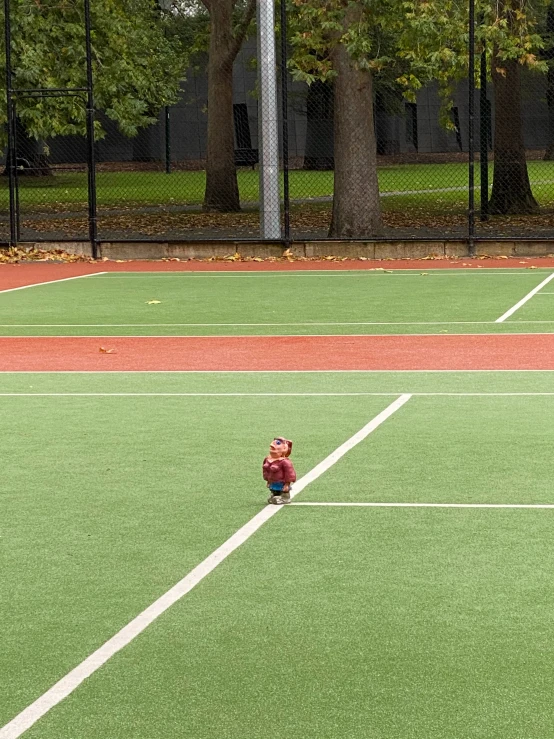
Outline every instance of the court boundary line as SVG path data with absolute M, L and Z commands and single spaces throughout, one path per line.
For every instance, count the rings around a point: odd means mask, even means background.
M 361 374 L 365 373 L 374 374 L 379 373 L 383 374 L 430 373 L 506 373 L 510 372 L 515 373 L 529 372 L 540 373 L 554 373 L 554 369 L 377 369 L 289 370 L 150 370 L 9 370 L 0 370 L 0 375 L 25 375 L 30 374 L 34 375 L 83 374 L 114 374 L 118 375 L 131 374 L 151 374 L 155 375 L 162 374 L 180 374 L 184 375 L 193 374 L 265 374 L 269 375 L 278 374 Z M 13 338 L 11 337 L 0 337 L 1 338 Z
M 328 507 L 361 507 L 384 508 L 422 508 L 479 509 L 554 509 L 554 504 L 513 504 L 461 503 L 416 503 L 382 502 L 307 502 L 297 502 L 290 505 L 297 506 Z
M 108 274 L 106 271 L 99 271 L 101 272 L 88 273 L 83 275 L 79 275 L 70 277 L 29 284 L 21 286 L 10 288 L 4 289 L 0 289 L 0 294 L 2 294 L 25 289 L 35 287 L 54 284 L 62 282 L 98 276 Z
M 201 328 L 212 327 L 273 327 L 326 326 L 410 326 L 469 325 L 494 325 L 498 321 L 440 321 L 398 322 L 309 322 L 289 323 L 135 323 L 119 324 L 115 323 L 93 324 L 64 324 L 60 323 L 48 324 L 33 323 L 29 324 L 0 324 L 0 328 L 115 328 L 132 328 L 175 327 L 197 327 Z M 554 323 L 554 319 L 548 320 L 526 320 L 514 321 L 513 325 L 534 324 L 547 324 Z M 549 295 L 554 293 L 540 293 Z
M 111 334 L 101 333 L 79 334 L 0 334 L 0 340 L 14 340 L 37 339 L 43 340 L 100 339 L 104 340 L 123 339 L 151 340 L 196 339 L 210 340 L 225 339 L 267 339 L 271 338 L 288 339 L 321 338 L 386 338 L 439 337 L 451 338 L 464 337 L 514 336 L 521 337 L 554 336 L 554 331 L 523 331 L 519 332 L 507 331 L 493 331 L 478 333 L 450 333 L 446 332 L 430 333 L 354 333 L 350 334 L 336 333 L 294 334 L 282 334 L 278 333 L 270 334 L 166 334 Z
M 139 614 L 118 632 L 0 729 L 0 739 L 17 739 L 55 706 L 67 697 L 81 684 L 117 653 L 143 632 L 147 627 L 197 585 L 234 551 L 246 541 L 267 521 L 282 510 L 282 506 L 267 505 L 170 589 Z M 366 438 L 411 398 L 411 394 L 401 394 L 399 397 L 313 468 L 296 483 L 291 491 L 291 498 L 298 494 L 342 458 L 347 452 Z
M 332 277 L 391 276 L 389 275 L 411 277 L 435 275 L 454 276 L 460 276 L 468 274 L 483 274 L 501 276 L 528 275 L 536 271 L 541 274 L 552 267 L 538 267 L 532 270 L 528 266 L 525 271 L 508 268 L 501 272 L 502 268 L 494 267 L 487 268 L 481 265 L 468 269 L 454 268 L 450 269 L 446 268 L 417 268 L 409 270 L 378 268 L 350 270 L 242 270 L 185 271 L 165 272 L 115 272 L 109 271 L 101 274 L 107 275 L 102 279 L 149 279 L 153 277 L 163 279 L 179 277 L 192 277 L 196 275 L 209 275 L 226 276 L 233 275 L 295 277 L 308 277 L 312 278 L 325 277 Z
M 393 397 L 398 396 L 399 392 L 359 392 L 354 391 L 350 392 L 264 392 L 164 392 L 27 392 L 0 392 L 0 397 L 134 397 L 262 397 L 266 398 L 277 397 Z M 408 393 L 413 397 L 531 397 L 554 396 L 554 392 L 415 392 Z
M 498 318 L 494 323 L 502 323 L 533 297 L 547 284 L 554 279 L 554 271 L 550 275 L 534 288 L 518 302 Z

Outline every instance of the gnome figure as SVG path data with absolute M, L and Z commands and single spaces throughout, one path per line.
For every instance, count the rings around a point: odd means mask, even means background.
M 267 487 L 271 493 L 267 503 L 279 505 L 290 503 L 290 494 L 291 484 L 296 481 L 296 474 L 292 462 L 288 459 L 292 450 L 292 441 L 286 439 L 282 437 L 275 437 L 270 445 L 269 455 L 264 459 L 263 466 L 263 478 L 267 483 Z

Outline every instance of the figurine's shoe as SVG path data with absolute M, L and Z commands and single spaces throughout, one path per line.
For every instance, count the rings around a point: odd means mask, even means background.
M 287 494 L 282 494 L 282 495 L 275 498 L 274 503 L 278 505 L 281 505 L 288 504 L 292 501 L 290 501 L 290 496 Z
M 267 500 L 268 504 L 278 504 L 279 502 L 279 496 L 276 496 L 272 494 Z

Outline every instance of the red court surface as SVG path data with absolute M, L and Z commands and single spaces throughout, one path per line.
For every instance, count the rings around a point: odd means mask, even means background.
M 467 335 L 345 336 L 131 337 L 0 337 L 0 371 L 194 371 L 377 370 L 554 370 L 554 334 L 503 334 L 499 335 Z

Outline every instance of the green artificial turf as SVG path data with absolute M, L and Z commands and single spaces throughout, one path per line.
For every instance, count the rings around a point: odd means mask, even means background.
M 206 580 L 29 732 L 29 739 L 92 739 L 98 737 L 148 739 L 188 736 L 198 739 L 386 739 L 545 739 L 552 725 L 554 679 L 550 668 L 554 654 L 550 626 L 554 597 L 551 581 L 554 553 L 551 532 L 553 512 L 337 510 L 284 510 Z
M 342 509 L 297 507 L 283 510 L 194 589 L 26 734 L 31 739 L 150 739 L 189 736 L 199 739 L 339 739 L 521 739 L 545 739 L 552 721 L 551 571 L 554 564 L 551 510 Z M 0 611 L 3 632 L 2 673 L 9 676 L 0 693 L 0 726 L 42 693 L 195 566 L 259 510 L 265 498 L 259 468 L 271 435 L 282 432 L 294 439 L 294 461 L 301 476 L 403 393 L 551 393 L 553 372 L 359 373 L 48 373 L 0 374 L 0 444 L 3 451 L 2 521 L 0 525 L 3 588 Z M 416 396 L 298 497 L 305 501 L 553 502 L 550 487 L 554 396 Z M 66 393 L 389 393 L 381 396 L 167 397 L 7 397 L 1 393 Z
M 200 393 L 208 396 L 220 393 L 243 395 L 265 393 L 285 396 L 298 393 L 314 395 L 314 401 L 321 394 L 323 401 L 328 394 L 337 394 L 339 398 L 346 393 L 390 396 L 387 402 L 404 393 L 438 395 L 445 394 L 477 396 L 481 394 L 554 394 L 554 370 L 516 371 L 471 370 L 467 371 L 403 371 L 255 372 L 104 372 L 46 372 L 0 373 L 0 393 L 33 394 L 80 393 L 107 394 L 136 393 L 140 394 L 157 393 L 161 394 Z
M 371 439 L 370 443 L 359 445 L 307 489 L 301 499 L 309 501 L 437 503 L 554 504 L 554 457 L 549 453 L 554 425 L 554 396 L 514 396 L 414 397 L 399 411 L 393 415 Z M 440 377 L 435 384 L 441 387 Z
M 302 475 L 390 403 L 387 398 L 326 398 L 292 398 L 276 403 L 270 398 L 11 398 L 1 397 L 0 442 L 4 472 L 1 498 L 0 549 L 2 560 L 2 597 L 0 604 L 2 631 L 2 673 L 11 677 L 0 693 L 0 727 L 187 573 L 264 506 L 267 495 L 261 475 L 261 464 L 272 436 L 286 433 L 300 445 L 294 462 Z
M 204 196 L 205 173 L 201 171 L 175 171 L 169 175 L 163 172 L 99 172 L 97 174 L 97 195 L 99 207 L 130 205 L 201 205 Z M 448 203 L 467 203 L 468 164 L 464 163 L 447 163 L 443 164 L 412 164 L 380 167 L 378 171 L 381 193 L 394 193 L 401 191 L 447 190 L 441 193 L 431 193 L 427 196 L 414 193 L 397 197 L 417 201 L 422 198 L 428 203 L 438 199 Z M 86 208 L 87 198 L 87 173 L 60 173 L 50 178 L 20 178 L 21 209 L 58 209 L 62 206 L 79 204 Z M 330 197 L 333 191 L 333 171 L 290 171 L 290 195 L 293 200 Z M 554 201 L 554 162 L 530 161 L 527 166 L 534 193 L 542 205 Z M 258 201 L 259 196 L 259 175 L 257 171 L 242 170 L 237 173 L 242 202 Z M 0 205 L 8 206 L 8 189 L 6 183 L 0 181 Z M 397 200 L 396 196 L 391 195 L 385 198 L 385 202 Z M 479 169 L 476 173 L 476 186 L 479 186 Z M 490 177 L 492 182 L 493 164 L 490 165 Z M 459 188 L 450 193 L 447 188 Z
M 388 273 L 384 271 L 307 273 L 280 272 L 217 274 L 114 273 L 43 285 L 26 290 L 0 293 L 1 335 L 191 335 L 453 333 L 481 333 L 519 331 L 551 331 L 554 319 L 551 307 L 554 296 L 540 295 L 533 298 L 533 320 L 546 323 L 522 323 L 523 313 L 517 312 L 503 324 L 494 323 L 497 319 L 541 282 L 550 271 L 526 270 L 425 271 L 424 263 L 420 271 Z

